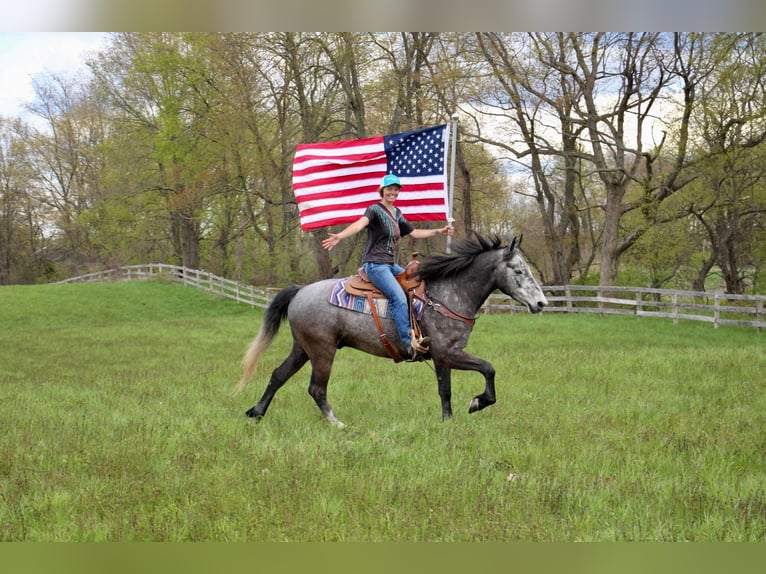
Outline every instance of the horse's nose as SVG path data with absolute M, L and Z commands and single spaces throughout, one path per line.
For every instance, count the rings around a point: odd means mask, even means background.
M 547 302 L 547 301 L 542 300 L 537 302 L 537 311 L 540 312 L 542 311 L 545 306 Z

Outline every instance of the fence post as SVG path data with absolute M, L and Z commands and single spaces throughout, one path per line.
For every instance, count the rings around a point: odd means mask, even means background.
M 720 298 L 718 293 L 715 293 L 714 298 L 714 328 L 719 328 L 720 310 Z
M 640 319 L 640 314 L 642 310 L 642 296 L 640 292 L 641 291 L 636 291 L 635 297 L 636 303 L 635 314 L 637 319 Z
M 600 289 L 597 291 L 598 305 L 600 319 L 604 317 L 603 311 L 602 292 Z
M 679 294 L 675 293 L 672 295 L 673 311 L 672 310 L 673 317 L 673 322 L 674 324 L 678 324 L 678 295 Z

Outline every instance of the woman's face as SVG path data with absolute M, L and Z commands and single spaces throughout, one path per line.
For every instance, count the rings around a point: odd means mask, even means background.
M 381 197 L 388 202 L 391 203 L 397 198 L 401 188 L 397 185 L 390 185 L 381 189 Z

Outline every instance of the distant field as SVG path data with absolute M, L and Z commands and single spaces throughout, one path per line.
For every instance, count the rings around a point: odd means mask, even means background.
M 481 316 L 468 350 L 491 361 L 497 370 L 498 404 L 468 416 L 468 401 L 484 387 L 480 374 L 456 373 L 453 382 L 454 420 L 442 423 L 434 373 L 428 364 L 399 364 L 346 349 L 339 351 L 328 398 L 347 429 L 329 427 L 307 393 L 308 367 L 281 389 L 263 422 L 255 423 L 243 415 L 257 400 L 270 373 L 290 349 L 289 330 L 285 325 L 246 390 L 237 396 L 229 394 L 240 375 L 240 356 L 260 325 L 261 312 L 181 285 L 156 282 L 0 287 L 0 541 L 602 541 L 621 540 L 766 541 L 766 335 L 753 329 L 664 320 L 553 314 Z

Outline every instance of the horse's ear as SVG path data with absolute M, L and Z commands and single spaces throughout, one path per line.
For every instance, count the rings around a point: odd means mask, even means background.
M 523 234 L 518 237 L 515 236 L 512 238 L 508 246 L 505 251 L 506 257 L 510 257 L 514 251 L 520 247 L 523 238 Z
M 508 259 L 510 258 L 514 250 L 515 249 L 516 249 L 518 245 L 517 239 L 514 235 L 511 240 L 507 247 L 505 248 L 504 252 L 504 256 L 507 260 Z

